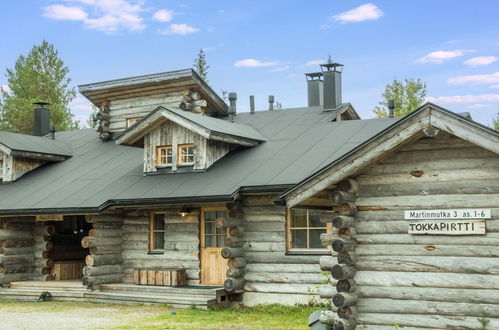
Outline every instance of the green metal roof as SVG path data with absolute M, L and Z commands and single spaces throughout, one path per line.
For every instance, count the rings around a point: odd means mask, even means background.
M 40 154 L 53 155 L 68 157 L 72 155 L 71 147 L 65 142 L 61 140 L 54 140 L 50 138 L 8 132 L 0 131 L 0 145 L 2 145 L 8 149 L 19 152 L 36 153 Z
M 399 120 L 395 118 L 327 122 L 332 112 L 323 112 L 321 107 L 311 107 L 264 111 L 258 111 L 254 114 L 242 113 L 235 115 L 234 122 L 239 126 L 246 126 L 266 137 L 266 141 L 254 147 L 232 152 L 218 161 L 206 172 L 177 173 L 143 176 L 143 149 L 119 145 L 112 142 L 101 142 L 93 129 L 57 133 L 55 141 L 65 141 L 71 146 L 74 155 L 63 162 L 45 165 L 41 167 L 12 184 L 0 185 L 0 214 L 33 214 L 38 213 L 93 212 L 110 205 L 161 203 L 180 203 L 229 200 L 242 189 L 269 188 L 281 191 L 299 182 Z M 214 129 L 224 128 L 232 123 L 206 117 L 202 119 L 204 124 Z

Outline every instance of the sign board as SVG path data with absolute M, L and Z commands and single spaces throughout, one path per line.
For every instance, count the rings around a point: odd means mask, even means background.
M 405 219 L 410 220 L 439 219 L 437 220 L 454 219 L 491 219 L 491 209 L 442 209 L 440 210 L 413 210 L 405 211 Z
M 409 223 L 408 234 L 424 234 L 447 235 L 483 235 L 486 233 L 485 220 L 481 219 L 475 220 L 429 220 L 413 221 Z
M 64 216 L 62 215 L 38 215 L 36 216 L 36 220 L 37 222 L 46 221 L 62 221 L 64 220 Z

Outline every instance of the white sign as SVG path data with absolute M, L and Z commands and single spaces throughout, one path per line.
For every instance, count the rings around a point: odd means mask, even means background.
M 436 219 L 440 220 L 451 219 L 491 219 L 491 209 L 442 209 L 440 210 L 413 210 L 405 211 L 405 219 L 410 220 Z
M 438 220 L 426 220 L 410 222 L 408 232 L 410 234 L 425 234 L 448 235 L 483 235 L 486 233 L 485 220 L 481 219 L 479 220 L 446 220 L 442 221 Z

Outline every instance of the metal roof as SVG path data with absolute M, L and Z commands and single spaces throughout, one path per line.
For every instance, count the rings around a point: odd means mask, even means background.
M 8 149 L 14 151 L 32 153 L 61 156 L 68 157 L 72 155 L 71 147 L 64 141 L 60 140 L 54 140 L 50 138 L 8 132 L 0 131 L 0 146 L 2 145 Z
M 231 152 L 216 163 L 206 172 L 166 174 L 143 176 L 143 150 L 101 141 L 93 129 L 57 133 L 57 139 L 67 141 L 73 149 L 74 156 L 63 162 L 45 165 L 9 185 L 0 185 L 0 214 L 21 214 L 83 212 L 94 212 L 111 205 L 159 203 L 178 203 L 229 200 L 242 189 L 255 189 L 259 187 L 273 187 L 280 192 L 304 179 L 400 119 L 392 118 L 327 122 L 332 112 L 324 113 L 322 107 L 309 107 L 236 114 L 234 123 L 251 127 L 266 137 L 266 142 L 254 147 Z
M 198 113 L 171 108 L 167 108 L 160 106 L 152 112 L 121 133 L 115 138 L 118 144 L 130 144 L 126 142 L 130 140 L 132 143 L 139 138 L 143 137 L 148 131 L 147 127 L 160 121 L 170 120 L 180 125 L 192 130 L 208 139 L 224 140 L 224 136 L 241 138 L 252 145 L 259 144 L 255 141 L 263 142 L 267 139 L 254 128 L 250 126 L 229 121 L 215 118 Z

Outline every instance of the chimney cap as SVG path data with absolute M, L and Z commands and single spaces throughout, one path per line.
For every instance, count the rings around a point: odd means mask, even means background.
M 231 100 L 237 100 L 237 93 L 235 92 L 230 92 L 228 95 L 228 99 Z
M 312 73 L 306 73 L 305 75 L 308 81 L 315 80 L 321 80 L 322 76 L 323 78 L 323 73 L 321 72 L 316 72 Z
M 52 103 L 46 102 L 40 101 L 42 102 L 34 102 L 31 104 L 36 105 L 40 106 L 38 107 L 43 107 L 48 105 L 52 105 L 50 104 Z
M 330 63 L 322 64 L 320 65 L 322 72 L 328 72 L 332 71 L 337 72 L 341 72 L 344 65 L 339 63 L 333 62 L 334 63 Z

